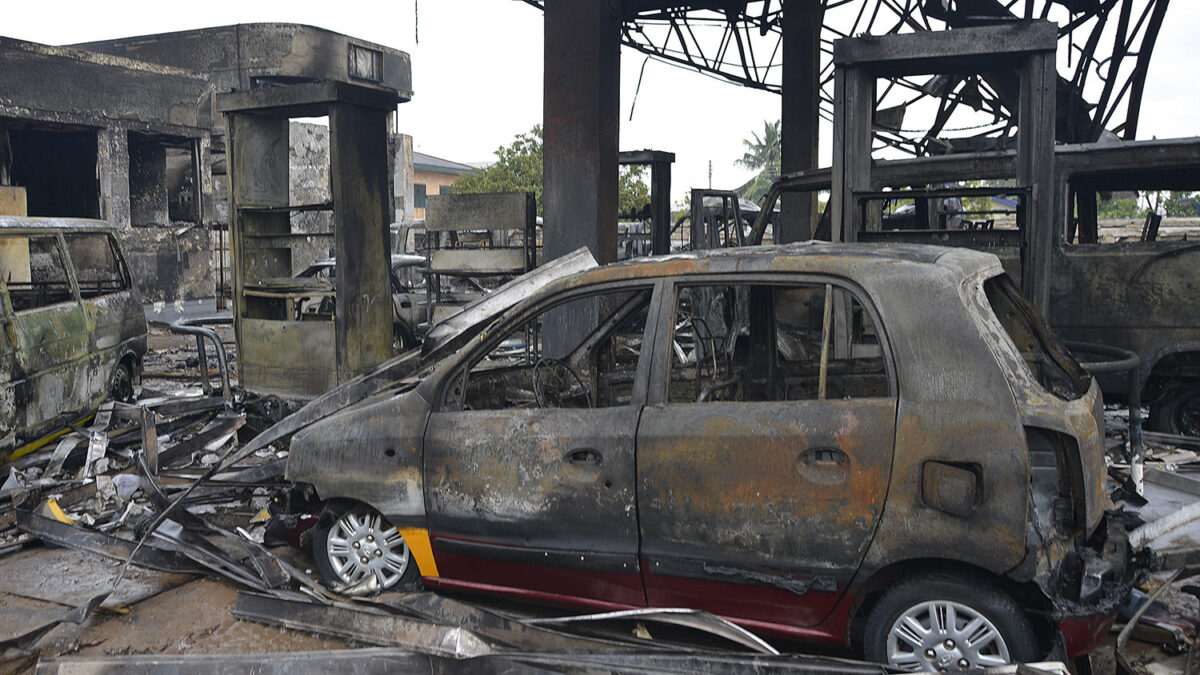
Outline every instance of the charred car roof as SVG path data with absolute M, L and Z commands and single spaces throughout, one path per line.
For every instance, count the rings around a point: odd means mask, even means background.
M 959 248 L 909 244 L 828 243 L 810 241 L 786 245 L 733 248 L 665 255 L 615 263 L 555 280 L 551 283 L 578 286 L 617 280 L 698 274 L 761 272 L 801 272 L 856 277 L 873 274 L 893 274 L 894 264 L 934 265 L 956 271 L 964 276 L 994 268 L 998 273 L 1001 269 L 998 259 L 991 254 Z

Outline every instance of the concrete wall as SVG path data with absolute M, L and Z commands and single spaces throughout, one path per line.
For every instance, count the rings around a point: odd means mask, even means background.
M 393 170 L 391 179 L 394 208 L 393 222 L 411 222 L 415 216 L 414 211 L 414 175 L 412 137 L 406 134 L 394 134 L 389 140 Z
M 426 191 L 426 196 L 440 194 L 440 187 L 451 187 L 460 174 L 435 172 L 423 169 L 415 169 L 413 178 L 414 186 L 424 184 Z M 414 218 L 425 218 L 425 208 L 421 207 L 414 207 Z

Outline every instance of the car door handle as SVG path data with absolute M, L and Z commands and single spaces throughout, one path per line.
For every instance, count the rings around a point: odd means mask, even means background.
M 575 464 L 600 464 L 602 459 L 601 454 L 592 449 L 578 449 L 570 451 L 567 455 L 568 461 Z
M 817 447 L 806 450 L 801 456 L 801 463 L 811 466 L 815 465 L 819 466 L 840 465 L 845 464 L 848 458 L 845 452 L 839 448 L 833 447 Z

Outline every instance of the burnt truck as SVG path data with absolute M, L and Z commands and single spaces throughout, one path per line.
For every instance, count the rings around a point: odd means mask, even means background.
M 20 443 L 28 441 L 95 411 L 107 397 L 131 401 L 147 347 L 145 314 L 116 237 L 114 227 L 99 220 L 0 216 L 0 437 L 0 457 Z
M 1200 227 L 1173 227 L 1152 211 L 1131 226 L 1108 235 L 1100 214 L 1105 200 L 1117 195 L 1143 195 L 1161 190 L 1200 191 L 1200 138 L 1062 145 L 1055 150 L 1053 191 L 1054 217 L 1051 223 L 1029 222 L 1026 212 L 1027 191 L 1013 187 L 1016 152 L 990 152 L 873 162 L 871 192 L 855 193 L 852 230 L 843 232 L 831 225 L 830 208 L 820 213 L 814 228 L 815 238 L 836 241 L 924 243 L 971 248 L 997 254 L 1012 278 L 1021 279 L 1022 250 L 1025 228 L 1052 227 L 1048 321 L 1063 340 L 1121 348 L 1141 357 L 1141 400 L 1150 406 L 1149 428 L 1167 432 L 1200 436 L 1200 306 L 1194 300 L 1200 281 Z M 748 241 L 755 244 L 766 230 L 767 218 L 782 194 L 793 192 L 819 193 L 830 190 L 831 170 L 819 169 L 785 176 L 772 187 Z M 1107 400 L 1124 401 L 1129 393 L 1129 379 L 1118 375 L 1099 376 Z M 974 209 L 960 206 L 963 201 L 986 202 Z

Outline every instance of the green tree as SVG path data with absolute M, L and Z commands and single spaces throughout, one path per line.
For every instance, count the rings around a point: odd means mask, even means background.
M 624 166 L 620 169 L 618 188 L 618 213 L 620 217 L 639 218 L 649 218 L 650 193 L 649 188 L 644 179 L 645 166 Z
M 518 135 L 511 144 L 496 150 L 497 162 L 485 168 L 460 176 L 453 185 L 453 192 L 460 194 L 485 193 L 515 191 L 532 191 L 536 194 L 538 214 L 543 213 L 543 134 L 541 125 L 535 125 L 529 132 Z M 649 189 L 642 177 L 644 167 L 623 167 L 619 177 L 619 214 L 642 213 L 649 203 Z
M 1200 217 L 1200 193 L 1192 192 L 1170 191 L 1163 199 L 1163 205 L 1166 211 L 1166 215 L 1170 217 Z
M 761 136 L 757 133 L 752 133 L 752 138 L 743 140 L 746 150 L 742 158 L 735 162 L 739 165 L 758 172 L 756 176 L 738 189 L 739 195 L 743 198 L 756 203 L 762 200 L 772 184 L 779 178 L 781 170 L 781 144 L 780 121 L 771 122 L 764 120 L 763 132 Z
M 468 194 L 519 191 L 532 191 L 536 194 L 538 214 L 542 214 L 543 188 L 543 167 L 542 130 L 541 125 L 536 125 L 527 133 L 519 134 L 510 145 L 496 149 L 498 161 L 484 169 L 478 169 L 460 177 L 454 182 L 453 191 L 460 194 Z

